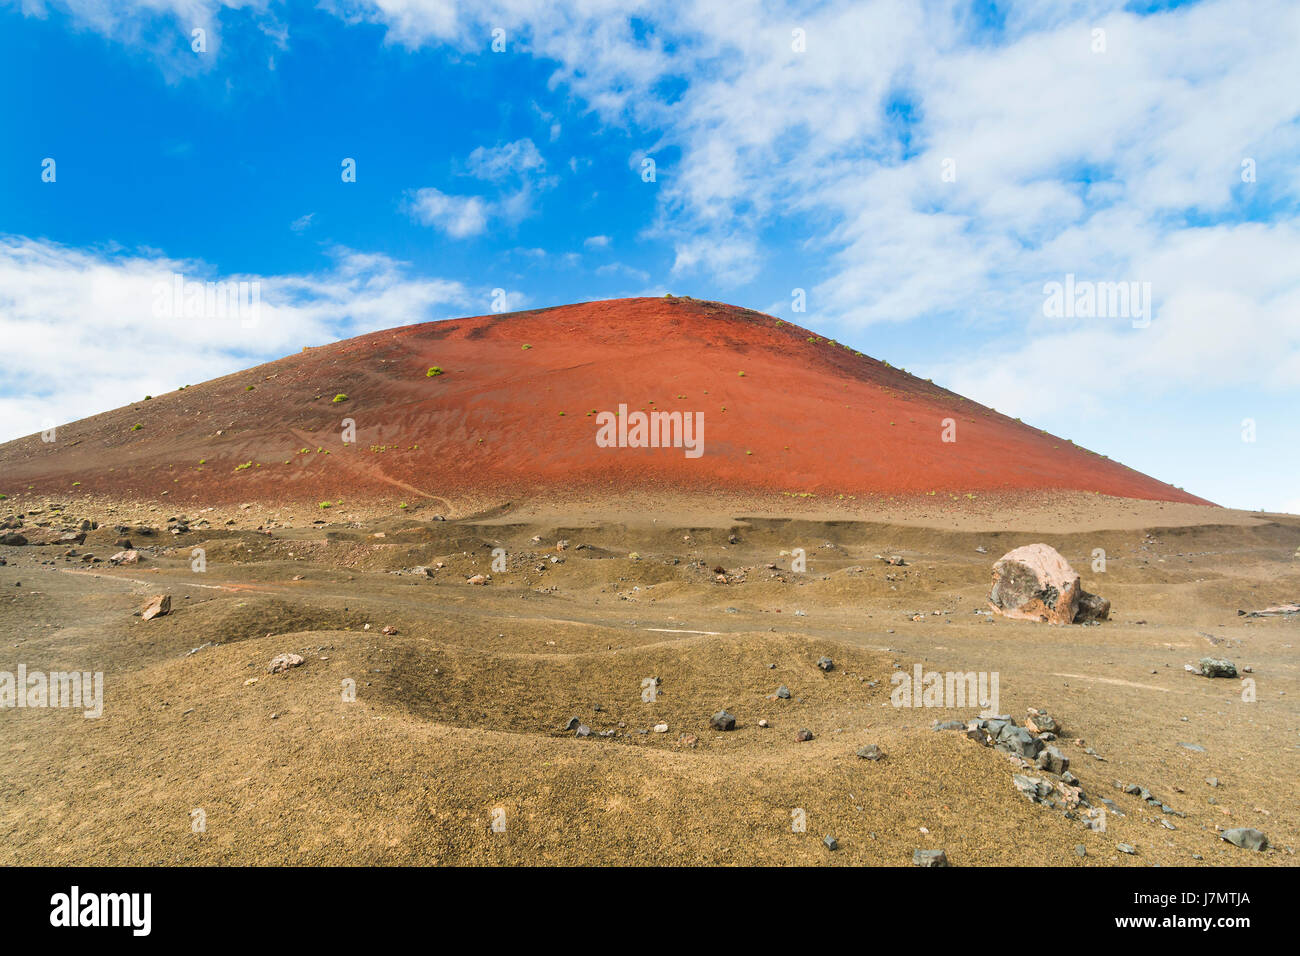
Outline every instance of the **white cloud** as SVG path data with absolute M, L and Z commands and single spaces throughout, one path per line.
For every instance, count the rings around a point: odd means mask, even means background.
M 821 254 L 819 273 L 804 280 L 820 323 L 853 327 L 926 318 L 971 323 L 988 343 L 983 362 L 962 360 L 943 370 L 956 386 L 1007 409 L 1080 401 L 1102 411 L 1137 387 L 1157 392 L 1196 383 L 1282 390 L 1300 385 L 1295 289 L 1300 279 L 1300 235 L 1288 226 L 1236 222 L 1243 195 L 1264 208 L 1295 206 L 1300 180 L 1287 174 L 1300 150 L 1300 102 L 1287 82 L 1300 41 L 1300 18 L 1286 1 L 1206 2 L 1145 17 L 1126 12 L 1123 0 L 1010 6 L 1003 31 L 977 38 L 966 4 L 924 6 L 903 0 L 825 3 L 810 9 L 748 0 L 722 10 L 705 0 L 670 5 L 593 3 L 561 10 L 535 0 L 455 7 L 387 0 L 359 5 L 399 43 L 461 43 L 474 22 L 502 22 L 535 54 L 558 63 L 552 82 L 565 85 L 606 121 L 662 130 L 629 163 L 676 146 L 681 158 L 659 169 L 659 216 L 646 235 L 674 245 L 673 276 L 704 275 L 732 287 L 758 276 L 763 229 L 796 235 Z M 1150 280 L 1158 312 L 1151 328 L 1139 332 L 1122 323 L 1049 326 L 1041 314 L 1043 283 L 1069 272 L 1094 281 Z M 1063 349 L 1107 359 L 1059 367 Z M 1258 165 L 1258 183 L 1241 183 L 1241 161 L 1249 156 Z M 807 32 L 807 53 L 790 48 L 792 22 Z M 1106 52 L 1092 51 L 1092 28 L 1106 30 Z M 669 99 L 660 92 L 664 80 L 687 80 Z M 654 26 L 638 35 L 627 26 L 631 16 Z M 899 110 L 910 115 L 907 143 L 900 137 Z M 946 158 L 955 161 L 956 181 L 941 177 Z
M 584 240 L 584 246 L 589 249 L 601 249 L 606 248 L 610 245 L 611 241 L 610 237 L 606 235 L 593 235 Z
M 277 276 L 221 275 L 204 262 L 172 259 L 157 254 L 115 254 L 73 249 L 43 240 L 0 235 L 0 341 L 6 342 L 6 372 L 0 397 L 1 441 L 31 433 L 50 423 L 67 422 L 183 385 L 202 381 L 316 345 L 394 325 L 442 317 L 444 309 L 467 305 L 470 295 L 460 282 L 409 276 L 405 264 L 386 257 L 335 249 L 332 268 L 316 273 Z M 255 327 L 245 329 L 238 318 L 186 318 L 155 314 L 155 305 L 170 289 L 175 272 L 195 281 L 260 282 L 260 309 Z
M 596 269 L 596 274 L 602 276 L 625 275 L 643 284 L 649 282 L 651 278 L 650 274 L 644 270 L 619 262 L 602 265 Z
M 1041 285 L 1024 290 L 1036 313 L 1024 317 L 1029 331 L 1014 345 L 1000 339 L 958 361 L 933 365 L 936 380 L 1013 415 L 1044 415 L 1079 405 L 1099 415 L 1115 400 L 1126 401 L 1179 389 L 1202 389 L 1248 385 L 1263 394 L 1283 395 L 1300 385 L 1300 287 L 1293 270 L 1300 257 L 1300 227 L 1248 224 L 1183 230 L 1167 238 L 1165 246 L 1134 261 L 1133 272 L 1121 278 L 1151 283 L 1154 312 L 1149 328 L 1134 328 L 1131 319 L 1046 319 L 1041 313 Z
M 408 193 L 405 208 L 412 217 L 423 224 L 437 228 L 454 238 L 467 238 L 485 233 L 490 218 L 516 224 L 533 215 L 536 194 L 553 187 L 557 181 L 546 174 L 546 162 L 533 142 L 526 138 L 495 147 L 478 147 L 471 152 L 465 168 L 469 175 L 502 187 L 513 184 L 513 188 L 504 190 L 497 198 L 448 194 L 434 187 L 425 187 Z
M 427 187 L 414 191 L 408 198 L 407 208 L 413 218 L 425 225 L 437 228 L 454 238 L 465 238 L 481 234 L 486 230 L 490 203 L 476 196 L 457 196 L 446 194 L 435 188 Z
M 679 241 L 676 246 L 676 255 L 672 270 L 674 276 L 706 270 L 725 285 L 739 285 L 749 281 L 757 274 L 760 263 L 759 252 L 753 240 L 746 237 L 705 236 Z
M 237 15 L 240 27 L 251 22 L 260 37 L 277 49 L 285 49 L 288 39 L 287 28 L 279 19 L 272 0 L 148 0 L 138 3 L 125 3 L 120 0 L 11 0 L 25 15 L 46 18 L 51 10 L 67 13 L 81 26 L 150 56 L 170 83 L 216 69 L 222 54 L 224 25 Z M 194 29 L 202 29 L 204 50 L 200 54 L 192 49 Z M 159 29 L 159 18 L 170 19 L 165 28 Z M 268 64 L 268 70 L 275 70 L 273 57 Z
M 498 147 L 478 147 L 470 153 L 467 163 L 467 170 L 475 177 L 494 182 L 501 182 L 513 177 L 529 178 L 535 173 L 542 173 L 546 167 L 545 161 L 531 139 L 524 138 Z

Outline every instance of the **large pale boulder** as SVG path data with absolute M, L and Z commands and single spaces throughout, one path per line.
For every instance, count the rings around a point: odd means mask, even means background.
M 1109 602 L 1082 590 L 1080 579 L 1063 556 L 1049 546 L 1040 543 L 1024 546 L 1007 553 L 994 565 L 992 589 L 989 598 L 991 607 L 996 613 L 1009 618 L 1060 625 L 1086 620 L 1105 620 L 1109 613 Z

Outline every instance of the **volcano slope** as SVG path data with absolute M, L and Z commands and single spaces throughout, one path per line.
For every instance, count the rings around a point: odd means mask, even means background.
M 0 447 L 0 518 L 27 544 L 0 545 L 0 672 L 103 672 L 102 717 L 65 707 L 0 708 L 6 772 L 0 776 L 0 864 L 911 864 L 915 849 L 944 849 L 953 865 L 1291 865 L 1300 828 L 1300 678 L 1294 653 L 1297 616 L 1241 616 L 1300 594 L 1300 518 L 1222 510 L 769 318 L 693 301 L 635 300 L 399 329 L 352 340 L 64 427 L 52 448 L 28 439 Z M 1023 723 L 1028 707 L 1046 708 L 1061 725 L 1056 742 L 1093 808 L 1108 807 L 1105 830 L 1087 827 L 1081 809 L 1032 803 L 1017 789 L 1008 755 L 932 724 L 975 717 L 976 705 L 895 706 L 896 678 L 923 670 L 999 675 L 999 709 Z M 989 568 L 1002 552 L 1039 540 L 1056 547 L 1114 607 L 1107 623 L 1058 629 L 988 615 Z M 592 412 L 651 404 L 706 413 L 705 453 L 597 447 Z M 1232 658 L 1256 688 L 1183 670 L 1204 655 Z M 1243 851 L 1220 837 L 1232 826 L 1264 830 L 1270 849 Z M 153 595 L 169 595 L 171 613 L 145 621 L 138 612 Z M 724 708 L 737 718 L 733 731 L 712 730 L 709 718 Z M 304 660 L 283 674 L 267 668 L 283 652 Z M 341 418 L 355 419 L 357 445 L 341 444 Z M 942 417 L 956 418 L 958 442 L 941 442 Z M 138 563 L 112 564 L 128 538 Z M 856 756 L 873 743 L 884 759 Z
M 335 343 L 62 426 L 51 443 L 35 435 L 0 446 L 1 493 L 27 489 L 46 495 L 94 494 L 205 505 L 255 501 L 335 502 L 398 498 L 433 503 L 450 515 L 468 513 L 495 501 L 549 500 L 653 490 L 669 496 L 722 489 L 751 495 L 808 495 L 852 501 L 881 496 L 958 495 L 1067 490 L 1160 501 L 1206 502 L 780 319 L 727 305 L 684 298 L 614 300 L 394 328 Z M 683 448 L 600 447 L 596 440 L 600 413 L 617 413 L 622 405 L 635 412 L 681 413 L 702 422 L 702 455 L 690 458 Z

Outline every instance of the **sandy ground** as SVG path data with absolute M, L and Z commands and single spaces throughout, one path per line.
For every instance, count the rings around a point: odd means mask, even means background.
M 68 501 L 66 515 L 100 522 L 81 546 L 0 547 L 0 669 L 104 671 L 104 716 L 63 709 L 1 709 L 0 862 L 52 864 L 910 864 L 915 848 L 944 848 L 953 865 L 1292 865 L 1300 828 L 1300 681 L 1295 648 L 1300 619 L 1241 617 L 1237 612 L 1300 599 L 1300 518 L 1074 495 L 1045 502 L 879 502 L 851 513 L 825 502 L 697 500 L 660 510 L 643 501 L 500 509 L 435 522 L 430 511 L 375 505 L 315 513 L 306 505 L 189 512 L 191 531 L 170 535 L 166 505 Z M 1058 744 L 1092 803 L 1115 802 L 1103 833 L 1018 794 L 1009 757 L 931 724 L 975 715 L 975 708 L 892 707 L 891 674 L 923 669 L 997 672 L 1001 710 L 1023 722 L 1028 706 L 1046 708 L 1064 726 Z M 983 612 L 992 562 L 1007 550 L 1037 540 L 1055 546 L 1114 608 L 1110 623 L 1064 628 L 1005 621 Z M 1244 701 L 1242 681 L 1199 677 L 1183 667 L 1210 653 L 1252 668 L 1257 700 Z M 144 558 L 133 568 L 82 561 L 114 553 L 115 524 L 158 527 L 150 537 L 127 531 Z M 1264 830 L 1273 848 L 1260 854 L 1224 843 L 1217 829 L 1240 826 Z M 170 594 L 173 613 L 148 622 L 134 615 L 152 594 Z M 1115 783 L 1143 785 L 1177 813 L 1161 813 Z M 289 651 L 306 663 L 283 674 L 267 674 L 269 660 Z M 734 732 L 711 732 L 708 717 L 723 707 L 737 717 Z M 587 739 L 559 729 L 574 716 L 593 729 Z M 854 756 L 868 742 L 886 752 L 878 763 Z M 790 571 L 793 548 L 806 550 L 807 572 Z M 507 571 L 491 571 L 494 547 L 504 549 Z M 655 701 L 643 701 L 644 679 L 658 678 Z M 191 570 L 193 548 L 204 549 L 206 571 Z M 1105 573 L 1091 570 L 1095 548 L 1106 551 Z M 4 501 L 14 511 L 43 506 L 21 498 Z M 875 555 L 901 554 L 906 566 L 888 566 Z M 492 573 L 485 587 L 466 583 L 473 573 Z

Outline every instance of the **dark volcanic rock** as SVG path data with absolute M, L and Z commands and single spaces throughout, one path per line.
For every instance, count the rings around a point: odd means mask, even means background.
M 1268 847 L 1269 843 L 1265 834 L 1255 828 L 1235 828 L 1224 831 L 1221 835 L 1224 840 L 1240 848 L 1258 851 L 1265 851 Z
M 724 710 L 714 714 L 710 721 L 710 725 L 714 730 L 723 731 L 730 731 L 735 728 L 736 720 L 734 716 Z

